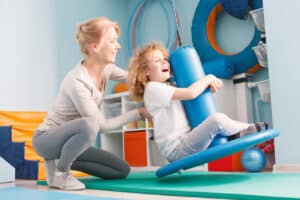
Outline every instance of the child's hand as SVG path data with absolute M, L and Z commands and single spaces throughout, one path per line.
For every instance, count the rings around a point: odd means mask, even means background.
M 209 86 L 211 90 L 211 92 L 215 93 L 216 92 L 223 87 L 223 83 L 221 79 L 218 78 L 213 75 L 208 75 L 210 80 L 210 82 Z

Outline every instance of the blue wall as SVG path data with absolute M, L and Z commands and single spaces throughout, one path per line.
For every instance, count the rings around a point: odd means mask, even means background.
M 0 74 L 1 81 L 6 84 L 1 84 L 0 91 L 3 94 L 0 103 L 0 109 L 5 110 L 48 110 L 52 104 L 57 92 L 58 87 L 62 79 L 69 70 L 83 58 L 74 37 L 75 29 L 77 24 L 89 18 L 102 15 L 111 18 L 119 23 L 122 31 L 120 40 L 122 47 L 117 58 L 117 64 L 126 69 L 129 57 L 127 49 L 127 26 L 129 18 L 132 14 L 134 8 L 139 0 L 126 1 L 122 0 L 89 0 L 88 2 L 84 0 L 58 0 L 54 1 L 48 0 L 40 1 L 34 0 L 22 1 L 13 0 L 9 1 L 1 1 L 0 13 L 1 15 L 2 32 L 0 52 L 3 57 L 1 68 L 3 73 Z M 174 39 L 175 34 L 173 13 L 169 1 L 162 0 L 163 3 L 172 21 L 167 21 L 158 1 L 149 1 L 143 15 L 139 33 L 141 44 L 153 40 L 164 40 L 168 39 L 167 30 L 168 25 L 170 25 L 171 40 Z M 238 51 L 243 48 L 252 37 L 253 30 L 253 24 L 248 22 L 244 23 L 225 14 L 220 16 L 217 26 L 217 39 L 221 47 L 230 52 Z M 191 45 L 191 25 L 195 9 L 199 1 L 197 0 L 181 1 L 176 0 L 176 4 L 180 21 L 181 34 L 183 45 Z M 113 83 L 109 85 L 108 92 L 112 91 Z
M 120 23 L 122 31 L 124 30 L 127 13 L 127 2 L 122 0 L 91 0 L 87 1 L 83 0 L 78 0 L 74 1 L 70 0 L 45 0 L 41 1 L 37 0 L 2 0 L 0 4 L 1 35 L 0 40 L 1 44 L 0 49 L 0 54 L 2 59 L 0 78 L 1 82 L 0 87 L 1 100 L 0 101 L 0 110 L 13 110 L 44 111 L 49 109 L 53 103 L 56 96 L 58 87 L 64 75 L 82 59 L 78 46 L 75 40 L 75 28 L 78 23 L 92 17 L 104 15 Z M 121 66 L 126 66 L 127 60 L 127 55 L 126 51 L 121 51 L 117 58 L 117 63 Z M 119 40 L 124 44 L 124 32 Z
M 47 110 L 51 107 L 61 81 L 67 72 L 82 59 L 75 37 L 75 29 L 77 24 L 87 19 L 97 16 L 106 16 L 118 22 L 121 28 L 121 35 L 120 42 L 122 46 L 117 58 L 117 64 L 126 69 L 129 58 L 127 35 L 127 28 L 128 22 L 139 0 L 126 1 L 122 0 L 75 0 L 46 0 L 42 1 L 34 0 L 20 1 L 13 0 L 9 1 L 1 1 L 0 12 L 1 16 L 2 32 L 0 52 L 3 58 L 1 67 L 2 71 L 0 75 L 1 83 L 0 89 L 1 95 L 0 110 Z M 149 41 L 156 40 L 166 41 L 169 37 L 173 43 L 175 36 L 175 28 L 173 12 L 170 1 L 163 0 L 159 1 L 148 1 L 139 25 L 140 30 L 137 30 L 139 40 L 141 45 Z M 252 37 L 254 30 L 254 25 L 250 19 L 244 21 L 236 19 L 223 12 L 218 18 L 216 29 L 216 35 L 219 45 L 228 52 L 238 52 L 246 46 Z M 180 21 L 180 31 L 183 45 L 192 45 L 191 34 L 191 25 L 194 13 L 199 0 L 180 1 L 175 0 Z M 272 123 L 270 104 L 261 104 L 259 110 L 261 119 Z M 253 77 L 254 82 L 268 77 L 268 70 L 262 70 Z M 160 3 L 164 6 L 170 18 L 168 22 Z M 257 90 L 253 89 L 254 102 L 258 102 Z M 111 82 L 107 91 L 111 92 L 115 83 Z
M 98 16 L 105 16 L 119 23 L 121 28 L 121 33 L 120 42 L 122 46 L 122 49 L 118 55 L 117 60 L 118 65 L 126 69 L 127 59 L 127 53 L 123 47 L 125 35 L 123 30 L 125 30 L 125 25 L 127 14 L 126 12 L 127 2 L 123 0 L 91 0 L 87 1 L 83 0 L 62 0 L 56 0 L 56 13 L 55 17 L 57 30 L 56 32 L 57 36 L 57 80 L 56 87 L 58 87 L 65 74 L 78 63 L 82 60 L 82 55 L 80 52 L 77 41 L 75 39 L 75 31 L 77 24 L 90 18 Z
M 285 1 L 264 1 L 265 5 L 265 16 L 266 30 L 268 41 L 268 55 L 271 85 L 272 109 L 274 126 L 280 130 L 281 130 L 281 135 L 276 141 L 276 160 L 278 165 L 287 164 L 300 164 L 300 152 L 299 143 L 300 139 L 299 128 L 300 99 L 299 86 L 300 61 L 299 59 L 300 29 L 298 25 L 300 1 L 296 0 L 287 0 Z
M 49 108 L 49 106 L 54 100 L 56 88 L 56 38 L 55 34 L 56 30 L 55 22 L 54 18 L 55 14 L 55 3 L 51 0 L 45 0 L 41 1 L 35 0 L 2 0 L 0 3 L 0 20 L 1 28 L 0 47 L 1 63 L 0 67 L 1 71 L 0 76 L 0 110 L 44 110 Z
M 168 24 L 171 28 L 170 32 L 171 36 L 170 37 L 173 41 L 175 32 L 174 30 L 175 24 L 174 22 L 173 11 L 171 7 L 170 1 L 162 1 L 170 17 L 171 21 L 166 21 L 166 17 L 159 1 L 148 1 L 144 10 L 141 16 L 142 23 L 138 26 L 141 30 L 136 30 L 137 36 L 136 34 L 137 41 L 140 41 L 140 46 L 150 41 L 155 40 L 162 41 L 167 44 L 168 35 L 166 34 L 168 30 Z M 236 53 L 242 51 L 249 43 L 252 39 L 255 30 L 255 26 L 250 16 L 245 20 L 240 20 L 231 16 L 225 12 L 222 12 L 218 17 L 216 25 L 216 39 L 220 47 L 227 52 L 232 53 Z M 200 0 L 195 0 L 181 1 L 177 0 L 175 3 L 179 18 L 180 24 L 180 32 L 182 39 L 182 45 L 192 45 L 191 32 L 191 26 L 195 10 Z M 259 120 L 268 122 L 272 128 L 272 122 L 271 103 L 261 103 L 257 88 L 253 88 L 253 100 L 254 104 L 253 108 L 254 116 L 254 122 Z M 263 69 L 251 76 L 251 80 L 255 82 L 268 79 L 268 69 Z M 131 0 L 129 6 L 128 18 L 132 15 L 137 4 L 141 0 Z

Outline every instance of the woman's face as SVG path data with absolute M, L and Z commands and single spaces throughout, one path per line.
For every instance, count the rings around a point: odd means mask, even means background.
M 159 50 L 155 50 L 151 52 L 150 52 L 147 57 L 148 57 L 148 61 L 149 69 L 146 73 L 147 76 L 149 77 L 150 81 L 163 82 L 167 81 L 171 76 L 169 63 L 164 57 L 161 51 Z
M 97 54 L 102 62 L 107 63 L 114 63 L 116 58 L 117 53 L 118 51 L 121 47 L 120 43 L 118 41 L 118 37 L 119 37 L 115 28 L 114 27 L 110 27 L 104 34 L 102 38 L 99 42 L 96 48 Z

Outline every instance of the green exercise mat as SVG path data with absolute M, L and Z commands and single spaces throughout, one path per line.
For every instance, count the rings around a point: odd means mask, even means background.
M 93 177 L 89 177 L 81 179 L 86 185 L 87 189 L 94 189 L 115 191 L 139 193 L 167 195 L 183 196 L 217 198 L 262 200 L 275 199 L 300 199 L 300 173 L 251 173 L 237 172 L 231 173 L 221 172 L 206 172 L 186 171 L 181 174 L 175 174 L 161 178 L 157 178 L 154 172 L 141 172 L 131 173 L 126 179 L 120 180 L 104 180 Z M 45 181 L 39 181 L 38 184 L 46 184 Z

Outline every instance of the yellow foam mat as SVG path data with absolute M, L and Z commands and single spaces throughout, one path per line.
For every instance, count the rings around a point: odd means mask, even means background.
M 33 148 L 32 143 L 32 137 L 35 131 L 42 122 L 47 113 L 45 112 L 37 112 L 17 111 L 0 111 L 0 126 L 12 126 L 12 142 L 25 142 L 24 153 L 25 151 L 25 160 L 39 160 L 38 173 L 38 180 L 42 180 L 46 178 L 43 158 L 37 155 Z M 80 172 L 76 171 L 72 171 L 74 176 L 87 176 L 87 174 Z

